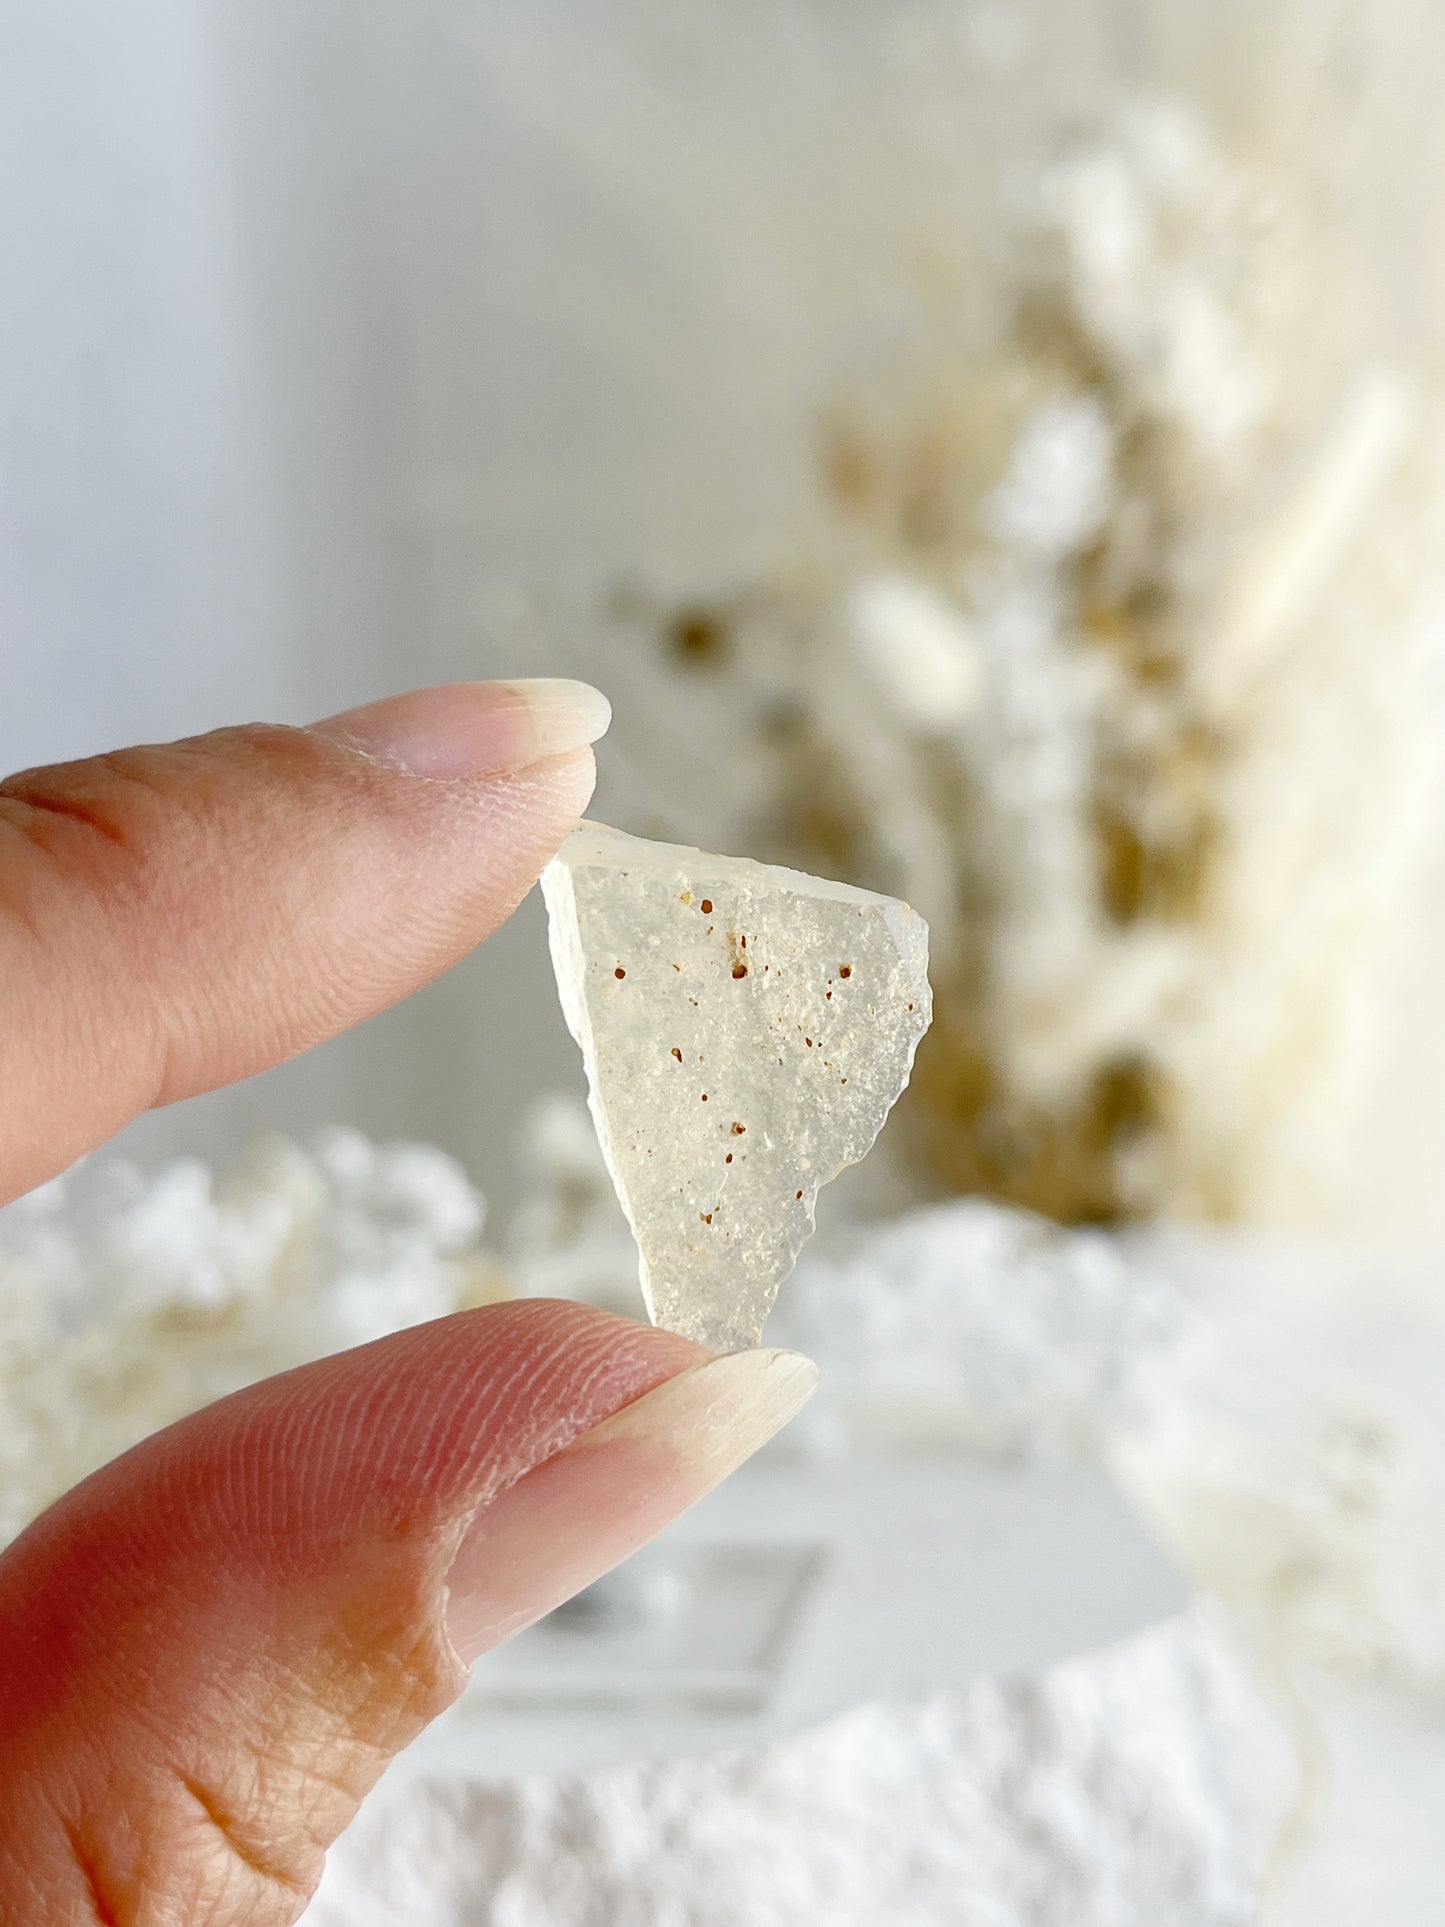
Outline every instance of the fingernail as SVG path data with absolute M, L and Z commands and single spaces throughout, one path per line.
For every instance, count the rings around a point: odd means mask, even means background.
M 539 1618 L 624 1560 L 757 1451 L 801 1410 L 817 1387 L 818 1369 L 807 1357 L 783 1350 L 752 1350 L 713 1359 L 666 1382 L 538 1466 L 490 1503 L 473 1520 L 448 1576 L 447 1627 L 453 1645 L 465 1665 Z
M 510 681 L 461 683 L 408 692 L 359 707 L 313 725 L 313 730 L 419 776 L 456 779 L 518 768 L 592 744 L 605 734 L 611 722 L 611 705 L 602 693 L 586 683 L 566 679 L 541 678 Z

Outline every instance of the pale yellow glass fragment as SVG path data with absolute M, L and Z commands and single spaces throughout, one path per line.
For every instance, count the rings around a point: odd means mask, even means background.
M 543 875 L 553 961 L 566 1019 L 583 1052 L 593 1115 L 605 1156 L 639 1246 L 643 1293 L 653 1321 L 719 1351 L 755 1345 L 784 1278 L 812 1230 L 818 1189 L 868 1152 L 903 1088 L 931 1016 L 926 924 L 901 902 L 790 870 L 638 839 L 601 825 L 584 822 Z

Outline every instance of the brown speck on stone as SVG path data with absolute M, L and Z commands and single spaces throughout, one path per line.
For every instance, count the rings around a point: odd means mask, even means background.
M 702 1222 L 709 1225 L 713 1223 L 714 1217 L 714 1213 L 700 1214 Z
M 704 1104 L 709 1101 L 709 1095 L 705 1092 L 701 1094 L 701 1100 Z
M 619 981 L 625 979 L 627 973 L 625 968 L 619 966 L 615 971 L 615 976 Z
M 813 1040 L 809 1037 L 805 1037 L 805 1043 L 809 1048 L 813 1048 Z
M 734 1158 L 732 1153 L 728 1153 L 725 1159 L 725 1163 L 729 1165 L 733 1164 Z
M 671 1054 L 680 1064 L 683 1060 L 683 1055 L 680 1048 L 673 1047 Z
M 695 900 L 693 892 L 685 890 L 679 895 L 679 901 L 685 906 L 691 906 Z
M 843 964 L 840 968 L 839 973 L 840 977 L 845 980 L 850 979 L 853 973 L 851 964 Z
M 714 908 L 712 900 L 708 899 L 703 899 L 700 907 L 703 915 L 712 915 Z
M 741 980 L 747 978 L 750 973 L 747 965 L 740 962 L 733 965 L 732 974 L 734 980 Z
M 739 1136 L 746 1134 L 746 1125 L 740 1122 L 735 1122 L 732 1126 L 732 1135 Z
M 802 1201 L 805 1193 L 800 1189 L 796 1194 L 796 1201 Z

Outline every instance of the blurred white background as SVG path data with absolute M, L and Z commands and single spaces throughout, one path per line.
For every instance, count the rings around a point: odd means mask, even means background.
M 1009 158 L 1048 117 L 1113 85 L 1187 74 L 1218 106 L 1239 91 L 1218 55 L 1233 8 L 1199 9 L 1192 37 L 1165 7 L 895 7 L 881 41 L 866 10 L 746 4 L 721 17 L 616 4 L 364 0 L 132 1 L 0 5 L 0 422 L 0 763 L 11 768 L 255 716 L 300 722 L 409 683 L 577 667 L 608 686 L 606 644 L 499 641 L 482 589 L 491 576 L 587 575 L 646 550 L 681 572 L 767 566 L 815 511 L 798 450 L 797 411 L 892 327 L 889 267 L 951 224 L 966 261 L 987 266 L 987 224 Z M 531 1092 L 577 1082 L 539 961 L 542 934 L 534 904 L 489 950 L 405 1008 L 268 1079 L 138 1127 L 146 1147 L 222 1149 L 265 1124 L 295 1130 L 335 1117 L 448 1145 L 505 1201 L 512 1117 Z M 1401 953 L 1359 1141 L 1346 1228 L 1372 1248 L 1445 1250 L 1445 1052 L 1438 985 L 1445 980 L 1445 853 Z

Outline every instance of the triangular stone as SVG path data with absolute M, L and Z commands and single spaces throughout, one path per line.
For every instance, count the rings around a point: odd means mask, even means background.
M 584 822 L 543 875 L 553 960 L 566 1019 L 583 1052 L 593 1115 L 613 1179 L 639 1245 L 643 1293 L 653 1321 L 721 1352 L 755 1345 L 784 1278 L 812 1230 L 818 1189 L 868 1152 L 910 1075 L 914 1054 L 931 1018 L 926 925 L 906 904 L 783 868 L 638 839 L 601 825 Z

